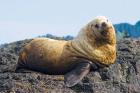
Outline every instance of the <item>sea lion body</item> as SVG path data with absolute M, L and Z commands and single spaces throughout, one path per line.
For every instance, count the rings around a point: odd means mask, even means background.
M 99 67 L 104 67 L 114 63 L 116 58 L 116 42 L 115 31 L 113 25 L 106 18 L 101 16 L 96 18 L 81 29 L 77 36 L 72 40 L 68 41 L 60 40 L 56 40 L 45 38 L 37 38 L 33 40 L 25 46 L 23 50 L 20 54 L 17 67 L 17 70 L 23 68 L 24 68 L 41 72 L 49 74 L 67 74 L 65 79 L 67 83 L 67 85 L 71 87 L 72 86 L 78 83 L 90 70 L 90 68 L 95 67 L 91 65 L 94 64 L 98 66 Z
M 63 54 L 64 48 L 64 47 L 67 43 L 67 41 L 62 41 L 56 40 L 45 38 L 38 38 L 33 40 L 28 44 L 26 45 L 20 55 L 19 62 L 19 66 L 20 68 L 25 67 L 26 67 L 30 69 L 35 70 L 46 73 L 53 74 L 63 74 L 68 70 L 69 70 L 68 68 L 70 67 L 67 62 L 62 61 L 62 59 L 63 59 L 61 55 Z

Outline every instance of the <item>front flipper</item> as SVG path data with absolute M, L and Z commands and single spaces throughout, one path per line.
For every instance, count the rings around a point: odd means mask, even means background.
M 65 85 L 68 87 L 71 87 L 75 85 L 83 79 L 83 77 L 87 75 L 90 70 L 90 63 L 79 63 L 76 67 L 75 69 L 74 69 L 70 72 L 65 75 L 64 78 Z

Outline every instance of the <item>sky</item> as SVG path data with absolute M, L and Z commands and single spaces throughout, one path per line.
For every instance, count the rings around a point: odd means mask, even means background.
M 76 36 L 80 29 L 82 27 L 97 16 L 101 15 L 105 16 L 111 20 L 113 24 L 121 23 L 124 22 L 128 22 L 132 24 L 135 24 L 139 19 L 140 21 L 140 11 L 139 13 L 140 5 L 140 0 L 0 0 L 0 44 L 12 42 L 14 41 L 37 37 L 37 36 L 47 34 L 47 33 L 59 36 L 64 36 L 69 35 Z

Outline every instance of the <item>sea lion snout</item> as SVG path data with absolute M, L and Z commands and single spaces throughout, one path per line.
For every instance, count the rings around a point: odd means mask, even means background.
M 105 28 L 104 26 L 101 32 L 101 35 L 106 37 L 107 36 L 111 33 L 112 33 L 113 30 L 111 29 L 114 29 L 110 26 L 106 26 Z

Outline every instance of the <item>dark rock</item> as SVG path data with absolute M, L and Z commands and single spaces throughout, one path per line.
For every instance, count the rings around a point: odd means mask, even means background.
M 27 43 L 31 41 L 29 40 L 20 41 L 0 46 L 0 93 L 51 93 L 140 93 L 140 40 L 132 39 L 126 39 L 121 41 L 117 42 L 117 49 L 118 49 L 116 62 L 107 68 L 103 69 L 99 69 L 98 71 L 93 71 L 88 74 L 80 83 L 75 86 L 71 88 L 69 88 L 65 87 L 64 83 L 64 79 L 63 75 L 48 75 L 35 72 L 29 73 L 14 73 L 14 70 L 16 66 L 18 58 L 18 56 L 20 52 L 25 45 Z

